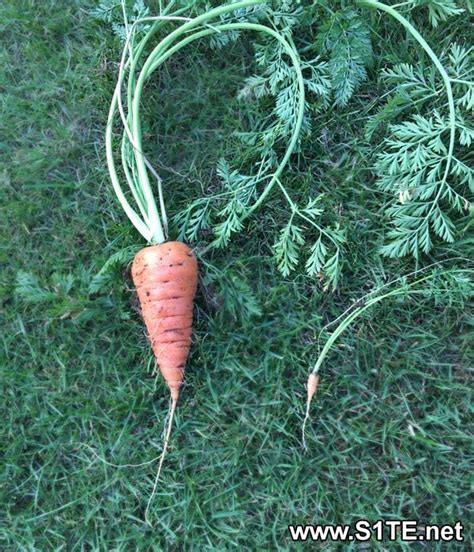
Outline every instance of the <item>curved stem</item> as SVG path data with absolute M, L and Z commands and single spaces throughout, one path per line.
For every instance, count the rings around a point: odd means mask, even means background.
M 311 378 L 317 378 L 321 365 L 337 339 L 351 324 L 357 318 L 372 306 L 384 299 L 400 295 L 407 294 L 411 295 L 424 292 L 423 290 L 411 289 L 416 285 L 421 283 L 435 276 L 441 276 L 445 274 L 460 274 L 465 273 L 472 274 L 472 270 L 468 269 L 449 270 L 447 269 L 439 273 L 434 272 L 409 284 L 404 287 L 400 287 L 378 296 L 372 298 L 364 305 L 351 312 L 346 311 L 347 315 L 342 314 L 343 318 L 329 338 L 320 354 L 314 367 L 308 379 L 308 389 Z M 303 446 L 306 450 L 305 429 L 309 416 L 312 394 L 308 393 L 305 415 L 302 427 Z M 376 291 L 380 291 L 383 288 L 396 282 L 396 280 L 382 286 L 377 290 L 371 292 L 366 296 L 372 296 Z M 446 259 L 448 261 L 453 259 Z
M 128 217 L 132 223 L 148 243 L 153 240 L 153 236 L 146 218 L 142 219 L 138 214 L 131 206 L 124 193 L 122 188 L 116 171 L 112 147 L 114 118 L 117 110 L 122 114 L 121 105 L 121 95 L 120 93 L 123 80 L 123 72 L 130 64 L 134 69 L 134 60 L 125 61 L 128 44 L 132 37 L 130 35 L 127 39 L 122 56 L 118 81 L 114 91 L 109 111 L 105 134 L 106 156 L 111 182 L 118 199 Z M 145 20 L 154 20 L 155 22 L 153 26 L 141 42 L 138 48 L 139 54 L 143 49 L 147 40 L 157 31 L 167 18 L 160 17 L 158 18 L 148 18 Z M 133 194 L 134 190 L 134 181 L 125 174 Z M 143 19 L 134 23 L 131 28 L 132 34 L 138 24 L 143 21 Z M 138 203 L 140 211 L 145 210 L 145 204 Z M 124 124 L 125 130 L 127 127 L 125 119 Z
M 207 35 L 233 30 L 250 30 L 267 33 L 278 40 L 294 65 L 300 98 L 294 131 L 284 156 L 274 173 L 268 176 L 270 180 L 259 198 L 242 219 L 246 218 L 261 205 L 282 172 L 296 146 L 302 126 L 304 114 L 304 84 L 299 57 L 293 44 L 288 42 L 278 31 L 264 25 L 243 22 L 233 23 L 223 23 L 211 26 L 209 20 L 240 9 L 267 3 L 263 0 L 241 0 L 241 1 L 215 8 L 202 15 L 190 20 L 175 15 L 144 18 L 136 21 L 130 26 L 122 58 L 119 77 L 111 107 L 106 134 L 108 164 L 114 189 L 124 209 L 132 222 L 149 243 L 162 243 L 165 239 L 163 225 L 166 229 L 166 218 L 160 178 L 143 153 L 140 117 L 140 103 L 142 91 L 146 81 L 153 71 L 174 53 L 192 41 Z M 127 138 L 133 148 L 134 162 L 130 172 L 124 165 L 125 175 L 135 200 L 139 207 L 142 219 L 129 204 L 120 186 L 113 162 L 111 143 L 113 117 L 117 108 L 120 114 Z M 186 19 L 185 23 L 163 38 L 147 58 L 137 78 L 135 76 L 138 60 L 149 38 L 155 33 L 165 20 Z M 133 45 L 133 35 L 138 24 L 153 20 L 153 25 L 135 49 Z M 158 185 L 161 219 L 160 218 L 149 180 L 147 169 L 157 178 Z M 129 71 L 127 86 L 127 96 L 128 116 L 125 115 L 121 99 L 121 88 L 124 78 L 124 72 L 128 67 Z M 181 39 L 182 35 L 202 26 L 206 27 Z M 127 49 L 131 53 L 126 61 Z
M 174 45 L 168 48 L 172 41 L 171 37 L 173 33 L 167 37 L 155 48 L 146 61 L 138 77 L 132 102 L 132 130 L 133 140 L 136 145 L 135 156 L 139 178 L 144 184 L 144 193 L 149 185 L 145 164 L 140 153 L 141 149 L 140 104 L 142 92 L 146 81 L 155 70 L 174 53 L 195 40 L 219 32 L 223 32 L 231 30 L 248 30 L 266 33 L 278 40 L 292 61 L 295 71 L 298 85 L 299 101 L 297 117 L 290 142 L 283 157 L 259 198 L 242 218 L 242 221 L 261 205 L 281 174 L 296 146 L 302 126 L 304 116 L 305 98 L 304 81 L 298 56 L 295 50 L 279 33 L 264 25 L 249 23 L 229 23 L 217 25 L 198 31 L 182 39 Z M 177 31 L 190 27 L 194 20 L 181 26 Z M 234 9 L 237 4 L 231 4 Z
M 352 322 L 372 306 L 382 300 L 391 297 L 398 295 L 402 295 L 406 293 L 415 293 L 416 290 L 409 289 L 435 276 L 439 276 L 444 274 L 463 273 L 465 272 L 472 273 L 472 271 L 465 269 L 447 270 L 439 273 L 435 272 L 418 279 L 404 287 L 399 287 L 395 289 L 378 296 L 372 297 L 366 304 L 347 314 L 333 332 L 324 346 L 320 354 L 312 371 L 313 374 L 317 374 L 325 358 L 331 349 L 334 343 L 341 334 L 349 327 Z M 381 289 L 398 281 L 397 279 L 368 294 L 369 297 Z
M 251 208 L 248 215 L 261 204 L 281 174 L 296 146 L 301 129 L 304 115 L 304 102 L 305 98 L 304 81 L 298 56 L 288 42 L 280 35 L 268 27 L 259 24 L 245 23 L 231 23 L 215 26 L 211 29 L 206 29 L 195 33 L 185 38 L 161 55 L 159 59 L 155 61 L 147 71 L 140 75 L 133 103 L 134 107 L 133 115 L 135 119 L 139 114 L 139 106 L 141 91 L 144 82 L 156 68 L 177 51 L 194 40 L 207 36 L 216 32 L 222 32 L 232 30 L 249 30 L 267 33 L 280 42 L 292 61 L 296 73 L 298 85 L 299 97 L 298 115 L 290 142 L 283 157 L 261 196 Z
M 118 102 L 118 95 L 116 90 L 113 96 L 109 112 L 105 135 L 106 151 L 106 156 L 111 182 L 117 197 L 126 214 L 132 223 L 148 243 L 152 238 L 152 234 L 148 226 L 140 217 L 136 211 L 132 208 L 123 191 L 116 171 L 113 155 L 112 140 L 113 121 Z
M 139 75 L 135 88 L 135 93 L 132 101 L 131 124 L 131 128 L 136 148 L 134 152 L 137 169 L 138 178 L 148 207 L 148 215 L 151 235 L 153 243 L 162 243 L 165 239 L 163 229 L 156 204 L 148 177 L 146 161 L 142 152 L 141 131 L 141 126 L 139 116 L 139 107 L 141 94 L 146 77 L 145 76 L 153 59 L 154 55 L 161 51 L 166 49 L 173 41 L 184 33 L 200 25 L 210 19 L 231 11 L 262 3 L 262 0 L 243 0 L 243 1 L 213 9 L 208 12 L 189 21 L 165 37 L 155 48 L 146 61 Z M 162 197 L 160 202 L 163 207 Z

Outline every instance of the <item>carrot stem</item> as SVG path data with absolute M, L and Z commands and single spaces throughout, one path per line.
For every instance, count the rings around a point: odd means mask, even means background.
M 276 183 L 296 146 L 303 123 L 305 102 L 304 80 L 302 75 L 301 64 L 294 44 L 277 31 L 265 25 L 245 22 L 209 24 L 211 20 L 230 12 L 260 4 L 265 4 L 265 0 L 243 0 L 218 7 L 192 19 L 179 16 L 185 9 L 181 9 L 170 15 L 163 15 L 169 12 L 169 6 L 161 16 L 138 19 L 130 26 L 126 23 L 127 36 L 122 55 L 116 89 L 112 100 L 106 132 L 106 147 L 109 170 L 114 190 L 124 210 L 131 221 L 149 244 L 163 243 L 167 237 L 167 220 L 161 179 L 143 153 L 140 114 L 140 102 L 144 86 L 150 75 L 172 55 L 188 44 L 199 38 L 231 30 L 246 30 L 266 33 L 279 42 L 291 60 L 294 66 L 299 96 L 297 117 L 290 141 L 282 159 L 273 173 L 268 176 L 269 180 L 260 196 L 243 217 L 246 218 L 261 205 Z M 114 119 L 118 110 L 123 127 L 122 162 L 126 179 L 139 212 L 131 206 L 121 186 L 115 167 L 112 146 L 112 132 Z M 185 20 L 183 24 L 163 38 L 155 47 L 145 61 L 136 78 L 138 61 L 146 44 L 166 20 Z M 134 35 L 139 25 L 152 20 L 154 24 L 135 48 L 134 44 Z M 158 187 L 159 205 L 158 209 L 149 178 L 149 172 L 155 177 Z M 122 103 L 121 90 L 127 69 L 128 73 L 127 83 L 126 114 Z M 127 150 L 126 143 L 131 145 L 131 150 Z

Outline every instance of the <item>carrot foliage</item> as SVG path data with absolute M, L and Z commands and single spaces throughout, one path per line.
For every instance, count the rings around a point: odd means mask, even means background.
M 250 35 L 255 69 L 242 83 L 237 100 L 252 106 L 256 114 L 246 130 L 234 134 L 246 149 L 245 160 L 216 158 L 217 188 L 204 192 L 170 217 L 178 238 L 197 243 L 207 235 L 207 249 L 226 247 L 236 234 L 246 233 L 246 219 L 277 193 L 286 205 L 286 219 L 275 234 L 272 249 L 279 270 L 285 277 L 303 262 L 308 276 L 322 280 L 326 290 L 337 287 L 347 253 L 347 230 L 315 176 L 310 192 L 295 195 L 289 184 L 293 167 L 304 162 L 304 144 L 320 131 L 317 118 L 350 108 L 350 104 L 362 90 L 374 66 L 375 50 L 373 17 L 390 20 L 405 30 L 422 63 L 416 65 L 390 59 L 380 74 L 380 86 L 387 90 L 378 108 L 367 117 L 361 142 L 383 204 L 378 232 L 386 222 L 385 238 L 379 249 L 382 255 L 394 258 L 409 255 L 417 258 L 432 251 L 438 243 L 453 243 L 461 236 L 474 185 L 468 154 L 474 134 L 469 115 L 474 105 L 472 48 L 452 42 L 448 51 L 437 53 L 416 28 L 416 17 L 427 17 L 433 28 L 471 8 L 460 2 L 420 2 L 413 0 L 395 7 L 373 0 L 360 0 L 350 7 L 322 1 L 307 5 L 282 0 L 271 2 L 244 0 L 208 10 L 204 2 L 169 2 L 158 16 L 153 16 L 143 2 L 136 2 L 130 11 L 120 2 L 103 2 L 95 11 L 96 16 L 111 23 L 124 48 L 107 130 L 108 163 L 114 189 L 129 218 L 149 243 L 161 243 L 168 235 L 168 219 L 164 203 L 171 195 L 143 151 L 140 108 L 144 84 L 176 52 L 200 39 L 208 40 L 211 49 L 222 50 Z M 121 121 L 121 145 L 113 137 L 118 113 Z M 122 166 L 120 177 L 115 166 L 115 153 L 119 147 Z M 122 179 L 127 180 L 128 192 L 121 188 Z
M 160 243 L 166 240 L 167 220 L 161 179 L 143 153 L 140 113 L 140 104 L 144 85 L 151 74 L 176 52 L 198 39 L 223 33 L 225 38 L 214 43 L 222 45 L 222 40 L 229 40 L 241 31 L 250 31 L 265 34 L 268 38 L 277 43 L 277 47 L 288 59 L 283 78 L 288 89 L 286 102 L 280 102 L 280 109 L 285 110 L 285 104 L 291 104 L 292 111 L 290 120 L 285 120 L 285 125 L 291 132 L 289 143 L 281 159 L 269 165 L 265 158 L 260 165 L 257 174 L 245 180 L 246 192 L 240 193 L 241 185 L 236 189 L 228 189 L 224 194 L 228 200 L 221 214 L 226 219 L 217 226 L 217 244 L 226 244 L 231 234 L 242 228 L 242 220 L 261 205 L 278 180 L 296 146 L 303 125 L 305 102 L 305 88 L 299 56 L 294 47 L 281 32 L 257 22 L 243 20 L 242 15 L 249 13 L 247 9 L 262 3 L 257 0 L 245 0 L 216 8 L 194 18 L 178 15 L 185 10 L 179 9 L 169 16 L 173 3 L 168 4 L 162 15 L 153 17 L 146 15 L 128 24 L 125 6 L 123 10 L 125 39 L 117 84 L 110 110 L 106 136 L 107 157 L 112 184 L 120 202 L 131 221 L 149 243 Z M 138 211 L 132 207 L 121 186 L 115 166 L 112 145 L 112 129 L 116 112 L 120 114 L 123 131 L 121 154 L 123 171 Z M 166 22 L 181 22 L 180 26 L 162 38 L 139 68 L 141 54 L 148 42 Z M 156 180 L 158 189 L 159 210 L 155 201 L 150 181 L 150 175 Z M 138 41 L 135 33 L 142 24 L 147 24 L 144 36 Z M 263 190 L 257 192 L 256 185 L 263 182 Z M 126 101 L 122 102 L 123 88 L 126 88 Z M 224 17 L 231 12 L 235 12 L 235 18 Z M 232 188 L 233 181 L 229 180 L 228 187 Z M 124 34 L 121 27 L 119 33 Z

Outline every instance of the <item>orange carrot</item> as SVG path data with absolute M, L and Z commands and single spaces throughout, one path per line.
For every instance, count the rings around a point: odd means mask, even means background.
M 146 516 L 155 492 L 168 443 L 175 411 L 184 377 L 184 370 L 191 343 L 193 308 L 193 302 L 196 291 L 198 270 L 196 257 L 193 252 L 186 244 L 179 242 L 167 242 L 142 249 L 135 256 L 132 267 L 132 277 L 138 296 L 149 339 L 160 371 L 170 390 L 171 404 L 168 425 L 154 487 L 147 506 Z
M 170 390 L 173 403 L 178 400 L 180 388 L 183 382 L 185 364 L 190 350 L 193 312 L 193 302 L 197 285 L 197 263 L 195 255 L 188 246 L 180 242 L 168 242 L 161 244 L 147 247 L 138 252 L 133 261 L 132 275 L 140 303 L 143 318 L 147 328 L 149 338 L 160 370 Z

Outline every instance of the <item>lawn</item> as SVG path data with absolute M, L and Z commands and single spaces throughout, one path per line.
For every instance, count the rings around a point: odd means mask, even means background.
M 301 441 L 307 376 L 331 330 L 322 329 L 364 295 L 379 286 L 437 261 L 450 270 L 466 269 L 473 250 L 466 213 L 459 217 L 454 243 L 436 242 L 430 253 L 393 259 L 379 253 L 388 228 L 387 195 L 376 186 L 371 149 L 380 149 L 381 137 L 370 143 L 365 129 L 383 104 L 387 91 L 379 79 L 381 68 L 398 62 L 417 63 L 421 52 L 400 26 L 371 14 L 374 59 L 367 76 L 345 105 L 312 111 L 311 126 L 284 174 L 285 187 L 301 201 L 322 193 L 321 224 L 340 229 L 345 238 L 336 285 L 306 273 L 303 261 L 290 273 L 279 271 L 272 248 L 288 218 L 288 207 L 277 188 L 224 248 L 203 251 L 192 348 L 170 448 L 151 510 L 152 528 L 142 518 L 153 483 L 168 404 L 168 390 L 155 371 L 130 277 L 129 263 L 134 251 L 145 244 L 124 215 L 110 185 L 105 156 L 104 132 L 122 44 L 110 25 L 90 15 L 97 3 L 77 0 L 5 0 L 0 7 L 0 131 L 1 235 L 0 258 L 1 388 L 0 547 L 4 551 L 95 550 L 292 550 L 287 524 L 350 524 L 359 519 L 417 519 L 423 524 L 468 523 L 472 461 L 471 381 L 473 326 L 467 283 L 450 275 L 420 295 L 403 295 L 378 303 L 343 334 L 324 363 L 307 430 L 307 451 Z M 215 164 L 222 158 L 247 166 L 249 146 L 234 136 L 267 117 L 271 102 L 245 102 L 239 94 L 245 78 L 256 72 L 251 36 L 243 35 L 221 52 L 204 39 L 170 59 L 149 83 L 143 107 L 145 149 L 164 179 L 168 211 L 172 216 L 220 186 Z M 434 29 L 423 11 L 415 17 L 438 54 L 455 38 L 461 45 L 473 37 L 466 15 L 453 16 Z M 445 550 L 469 548 L 467 544 L 372 543 L 344 548 Z M 193 245 L 200 251 L 212 238 L 212 229 L 201 229 Z M 325 543 L 319 549 L 335 550 L 344 545 Z M 170 236 L 177 237 L 180 227 L 175 221 Z M 145 463 L 137 468 L 113 466 Z M 304 36 L 297 45 L 305 53 Z M 149 1 L 153 14 L 159 2 Z M 206 3 L 194 2 L 197 11 Z

